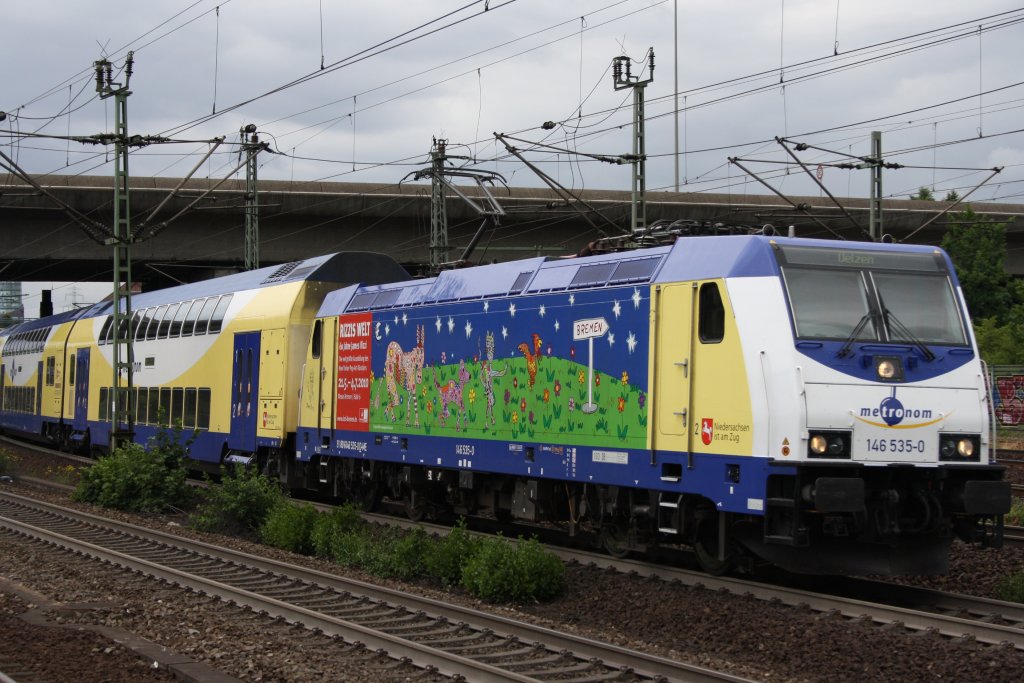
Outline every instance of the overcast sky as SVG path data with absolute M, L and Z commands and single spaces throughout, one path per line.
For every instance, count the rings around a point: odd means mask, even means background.
M 181 177 L 194 166 L 216 136 L 227 142 L 198 172 L 219 179 L 236 167 L 240 127 L 252 122 L 276 154 L 261 155 L 260 178 L 394 183 L 427 163 L 433 136 L 449 139 L 449 153 L 468 158 L 456 162 L 502 173 L 512 186 L 539 186 L 542 182 L 495 143 L 493 132 L 514 135 L 529 159 L 572 189 L 630 189 L 630 168 L 532 147 L 534 142 L 591 155 L 616 156 L 631 152 L 631 90 L 614 90 L 610 64 L 616 55 L 633 57 L 632 75 L 647 78 L 643 56 L 654 47 L 656 71 L 646 90 L 648 190 L 673 190 L 678 167 L 681 191 L 763 194 L 768 191 L 727 160 L 732 156 L 772 162 L 790 159 L 773 138 L 784 137 L 826 149 L 797 153 L 814 170 L 820 162 L 825 186 L 838 196 L 867 196 L 869 172 L 832 168 L 840 154 L 867 155 L 871 130 L 881 130 L 888 161 L 921 168 L 885 171 L 884 194 L 904 197 L 927 185 L 941 198 L 952 188 L 963 195 L 988 175 L 983 168 L 1007 168 L 971 198 L 1019 203 L 1024 193 L 1024 136 L 1020 113 L 1024 97 L 1024 8 L 991 0 L 694 0 L 678 2 L 678 62 L 674 56 L 674 0 L 494 0 L 484 1 L 190 0 L 107 1 L 45 0 L 5 4 L 0 55 L 5 66 L 0 93 L 0 148 L 31 173 L 111 175 L 113 167 L 103 147 L 60 139 L 112 131 L 114 101 L 97 98 L 92 63 L 105 55 L 120 70 L 128 49 L 135 50 L 127 109 L 129 134 L 160 135 L 180 142 L 133 150 L 131 174 Z M 820 194 L 808 177 L 779 164 L 744 162 L 786 194 Z M 679 141 L 676 145 L 674 106 L 678 63 Z

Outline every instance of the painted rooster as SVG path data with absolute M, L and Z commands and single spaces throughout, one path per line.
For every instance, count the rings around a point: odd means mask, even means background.
M 532 389 L 534 385 L 538 367 L 538 361 L 541 355 L 542 340 L 535 332 L 532 336 L 532 343 L 533 349 L 526 343 L 519 344 L 518 349 L 526 359 L 528 376 L 528 387 Z

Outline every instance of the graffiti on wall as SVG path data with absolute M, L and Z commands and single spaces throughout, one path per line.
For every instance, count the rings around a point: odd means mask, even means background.
M 996 419 L 999 424 L 1006 426 L 1015 426 L 1024 425 L 1024 370 L 1019 369 L 1013 374 L 994 374 L 994 403 Z

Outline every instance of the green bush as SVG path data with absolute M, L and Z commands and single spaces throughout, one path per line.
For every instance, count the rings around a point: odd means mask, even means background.
M 190 520 L 193 528 L 203 531 L 241 535 L 254 539 L 272 510 L 284 502 L 286 497 L 276 482 L 249 467 L 222 471 L 221 482 L 211 484 L 200 493 L 200 504 Z
M 136 443 L 127 443 L 106 456 L 102 457 L 90 468 L 81 470 L 80 481 L 73 494 L 74 499 L 116 509 L 139 512 L 158 512 L 186 506 L 191 499 L 191 492 L 186 482 L 186 470 L 182 459 L 157 448 L 146 449 Z
M 426 570 L 429 575 L 437 579 L 446 587 L 455 586 L 460 583 L 466 563 L 476 553 L 479 548 L 481 541 L 469 533 L 464 519 L 460 519 L 454 528 L 444 537 L 431 545 L 424 560 Z
M 525 541 L 521 538 L 516 544 L 499 537 L 484 541 L 475 554 L 468 559 L 463 571 L 462 584 L 474 596 L 489 602 L 521 602 L 551 599 L 560 593 L 564 584 L 564 566 L 558 558 L 545 550 L 535 538 Z
M 1014 497 L 1012 503 L 1011 510 L 1005 515 L 1004 520 L 1006 524 L 1018 526 L 1024 526 L 1024 499 Z
M 6 474 L 11 472 L 18 460 L 17 456 L 5 449 L 0 449 L 0 474 Z
M 314 526 L 319 516 L 315 508 L 308 504 L 292 505 L 285 502 L 271 509 L 266 520 L 260 528 L 260 537 L 263 543 L 278 548 L 292 552 L 308 555 L 313 553 L 313 546 L 311 536 Z
M 1024 603 L 1024 572 L 1017 572 L 1006 577 L 996 585 L 996 597 L 1001 600 L 1022 603 Z
M 336 545 L 341 535 L 350 533 L 361 528 L 364 523 L 358 511 L 349 505 L 334 508 L 331 512 L 318 515 L 314 523 L 311 533 L 311 543 L 313 553 L 322 558 L 334 558 L 336 553 Z

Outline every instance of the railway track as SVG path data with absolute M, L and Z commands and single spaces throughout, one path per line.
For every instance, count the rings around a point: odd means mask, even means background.
M 382 649 L 397 659 L 406 659 L 420 667 L 471 680 L 508 681 L 557 680 L 561 681 L 636 680 L 741 681 L 745 679 L 497 616 L 296 566 L 282 563 L 103 518 L 5 492 L 0 495 L 0 527 L 204 593 L 349 640 L 358 640 L 371 649 Z
M 564 548 L 551 549 L 565 561 L 591 564 L 625 573 L 634 573 L 718 591 L 725 591 L 841 616 L 848 619 L 867 619 L 880 626 L 897 625 L 916 632 L 937 633 L 952 639 L 967 638 L 990 644 L 1008 643 L 1020 650 L 1024 650 L 1024 606 L 1020 605 L 887 583 L 829 577 L 827 585 L 822 584 L 820 592 L 730 578 L 718 578 L 699 572 L 646 562 L 616 559 L 600 554 Z M 447 533 L 448 527 L 412 522 L 381 515 L 365 515 L 376 522 L 404 526 L 426 526 L 431 532 Z M 1006 545 L 1024 545 L 1024 528 L 1007 526 L 1005 535 Z M 499 630 L 489 625 L 483 627 Z

